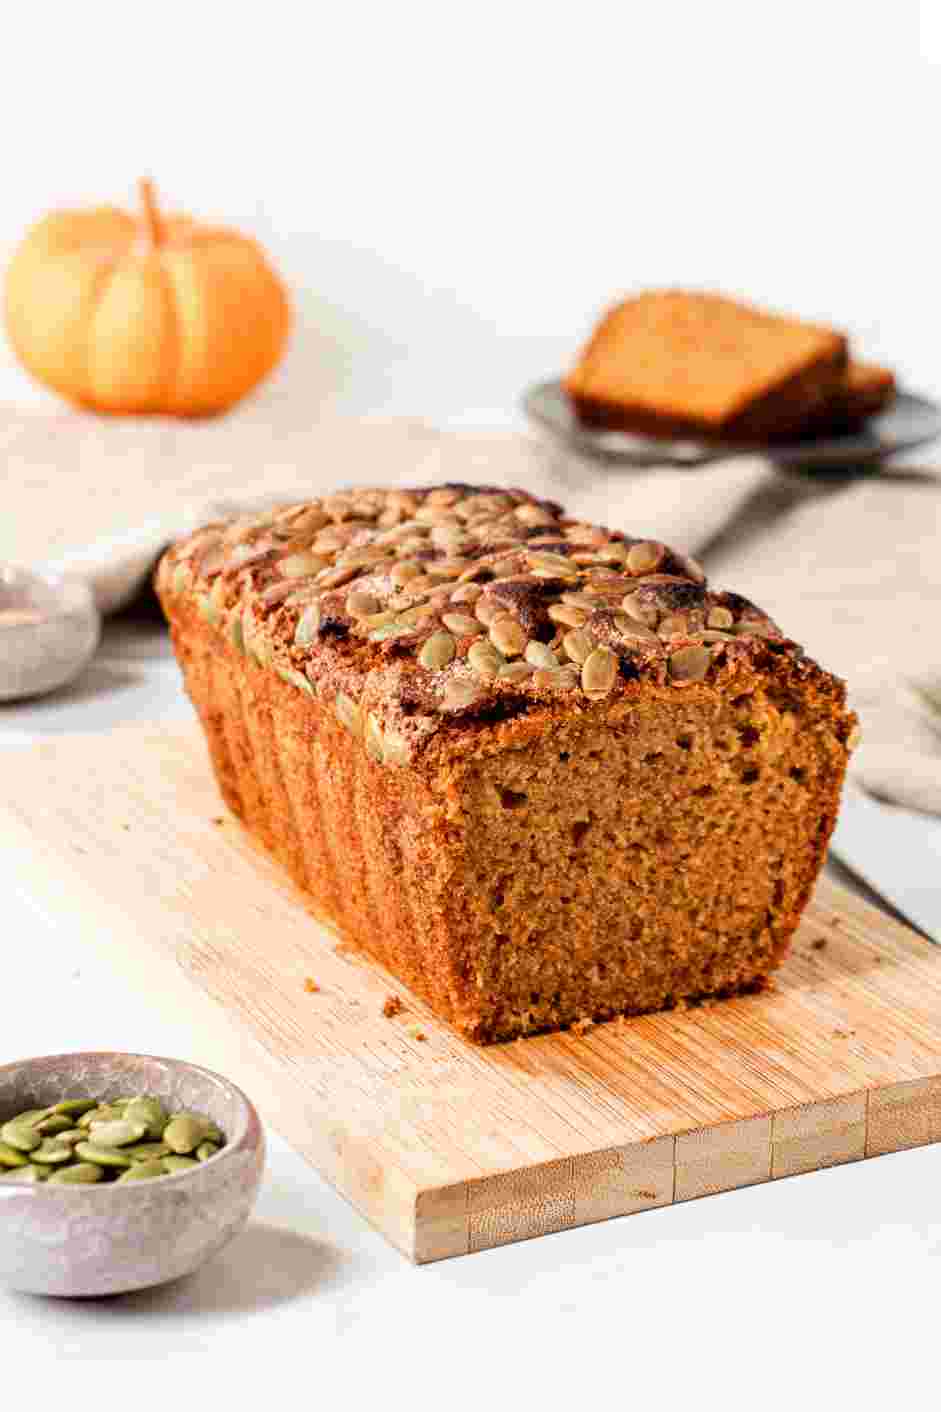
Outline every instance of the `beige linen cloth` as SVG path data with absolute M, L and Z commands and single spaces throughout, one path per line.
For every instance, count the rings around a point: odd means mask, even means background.
M 4 512 L 0 520 L 0 561 L 52 565 L 91 579 L 104 612 L 120 606 L 142 583 L 163 543 L 205 519 L 236 507 L 326 491 L 348 485 L 421 485 L 443 480 L 512 485 L 561 501 L 575 514 L 675 544 L 701 558 L 715 586 L 733 588 L 757 602 L 816 658 L 846 679 L 863 724 L 863 741 L 852 766 L 857 779 L 880 798 L 941 814 L 941 472 L 903 467 L 801 476 L 779 472 L 757 458 L 743 458 L 689 470 L 627 468 L 585 461 L 532 435 L 511 431 L 441 432 L 419 421 L 326 420 L 278 427 L 251 413 L 197 424 L 145 420 L 111 421 L 64 412 L 59 416 L 10 410 L 0 416 Z

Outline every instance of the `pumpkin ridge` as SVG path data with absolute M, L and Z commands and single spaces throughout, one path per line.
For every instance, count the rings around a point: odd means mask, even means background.
M 165 413 L 172 411 L 176 407 L 178 377 L 181 364 L 181 343 L 182 331 L 174 284 L 162 258 L 159 261 L 160 278 L 164 293 L 171 326 L 165 342 L 166 374 L 163 380 L 160 400 L 162 404 L 159 410 Z
M 98 410 L 91 392 L 92 384 L 91 358 L 92 354 L 92 340 L 95 323 L 95 314 L 103 299 L 109 285 L 113 280 L 123 256 L 116 254 L 96 274 L 88 304 L 90 313 L 84 330 L 82 381 L 87 392 L 85 397 L 80 397 L 82 404 L 94 410 Z

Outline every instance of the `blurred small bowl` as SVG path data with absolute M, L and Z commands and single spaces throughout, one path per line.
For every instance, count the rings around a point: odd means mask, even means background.
M 148 1181 L 86 1185 L 0 1183 L 0 1282 L 22 1292 L 69 1297 L 107 1295 L 155 1286 L 192 1272 L 231 1240 L 244 1226 L 256 1199 L 264 1164 L 264 1137 L 256 1109 L 238 1087 L 210 1070 L 178 1060 L 113 1052 L 85 1052 L 29 1059 L 0 1067 L 0 1123 L 29 1108 L 47 1106 L 66 1097 L 87 1097 L 105 1101 L 130 1094 L 151 1093 L 172 1109 L 188 1108 L 210 1117 L 227 1138 L 220 1152 L 194 1168 Z
M 90 587 L 81 580 L 27 570 L 13 565 L 0 565 L 0 701 L 46 694 L 73 679 L 86 666 L 96 650 L 100 638 L 101 622 Z

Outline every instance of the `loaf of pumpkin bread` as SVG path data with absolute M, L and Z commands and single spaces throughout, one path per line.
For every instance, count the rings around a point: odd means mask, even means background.
M 658 542 L 586 524 L 521 491 L 448 485 L 429 490 L 352 491 L 206 527 L 166 552 L 155 578 L 190 695 L 202 722 L 225 803 L 288 869 L 316 912 L 400 979 L 469 1040 L 488 1042 L 755 988 L 780 963 L 820 868 L 834 823 L 854 723 L 841 682 L 815 664 L 754 605 L 735 593 L 711 590 L 694 561 Z

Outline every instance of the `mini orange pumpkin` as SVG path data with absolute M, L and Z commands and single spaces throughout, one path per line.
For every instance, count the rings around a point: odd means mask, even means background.
M 6 325 L 16 355 L 36 378 L 80 406 L 109 413 L 162 413 L 185 417 L 212 414 L 233 405 L 273 369 L 282 354 L 291 321 L 286 292 L 257 243 L 233 231 L 204 226 L 186 217 L 162 218 L 150 181 L 141 182 L 142 216 L 137 219 L 113 207 L 51 213 L 30 231 L 13 257 L 6 279 Z

